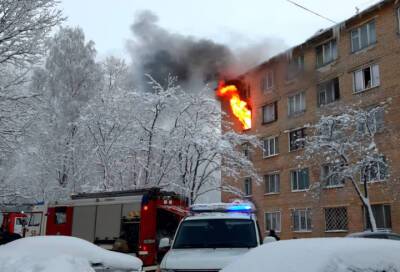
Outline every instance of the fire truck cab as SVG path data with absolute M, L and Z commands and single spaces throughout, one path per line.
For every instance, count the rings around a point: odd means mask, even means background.
M 236 258 L 263 243 L 254 212 L 254 207 L 250 202 L 238 203 L 197 204 L 190 207 L 191 215 L 183 219 L 178 228 L 171 247 L 169 238 L 161 239 L 161 246 L 170 247 L 170 249 L 161 262 L 160 269 L 161 272 L 183 271 L 218 271 L 222 269 Z
M 78 237 L 94 243 L 104 248 L 136 255 L 143 261 L 143 265 L 155 270 L 157 264 L 161 258 L 158 245 L 161 237 L 173 237 L 181 219 L 187 215 L 187 205 L 185 199 L 174 193 L 161 191 L 157 189 L 136 190 L 113 192 L 89 193 L 73 195 L 70 201 L 50 203 L 47 208 L 45 231 L 45 235 L 64 235 Z

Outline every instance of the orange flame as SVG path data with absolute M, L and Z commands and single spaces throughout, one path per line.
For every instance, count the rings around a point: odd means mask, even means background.
M 239 120 L 242 124 L 244 129 L 246 130 L 251 128 L 251 111 L 247 105 L 247 102 L 244 101 L 240 99 L 239 92 L 236 86 L 234 85 L 227 85 L 225 86 L 224 82 L 220 82 L 217 91 L 217 96 L 222 98 L 225 97 L 229 98 L 230 104 L 231 109 L 233 113 Z

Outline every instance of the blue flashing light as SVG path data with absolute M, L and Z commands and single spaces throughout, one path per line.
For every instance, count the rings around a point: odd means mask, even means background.
M 230 212 L 251 212 L 253 209 L 251 205 L 246 204 L 244 205 L 233 205 L 229 207 L 228 207 L 227 211 Z

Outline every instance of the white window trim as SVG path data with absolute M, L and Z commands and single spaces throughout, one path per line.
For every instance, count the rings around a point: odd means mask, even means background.
M 267 124 L 277 121 L 277 102 L 272 102 L 274 103 L 270 103 L 262 106 L 261 108 L 262 120 L 262 125 Z M 264 119 L 264 109 L 269 106 L 273 106 L 274 114 L 274 118 L 272 120 L 266 121 Z
M 304 113 L 306 110 L 306 98 L 305 91 L 300 91 L 302 92 L 298 92 L 295 94 L 288 96 L 288 105 L 287 103 L 288 109 L 288 115 L 289 117 L 298 115 Z M 295 111 L 291 113 L 290 110 L 290 104 L 291 98 L 295 99 L 296 95 L 297 97 L 299 95 L 300 97 L 300 105 L 301 109 L 299 110 L 295 110 Z M 302 104 L 303 102 L 303 105 L 301 105 Z
M 317 99 L 318 107 L 322 107 L 335 103 L 335 102 L 340 100 L 340 97 L 339 99 L 335 99 L 335 80 L 339 81 L 337 80 L 340 80 L 336 77 L 326 81 L 319 83 L 317 87 Z M 328 98 L 327 94 L 333 95 L 333 99 L 332 102 L 322 104 L 320 100 L 320 93 L 321 93 L 324 92 L 325 94 L 325 101 L 323 102 L 327 102 L 327 96 Z M 326 88 L 325 87 L 323 91 L 320 89 L 323 84 L 326 87 L 328 84 L 331 88 L 328 89 Z M 339 98 L 340 96 L 340 86 L 339 88 Z
M 264 138 L 262 139 L 263 143 L 262 149 L 263 148 L 262 152 L 263 156 L 263 159 L 274 157 L 279 155 L 279 151 L 278 152 L 273 154 L 271 155 L 265 155 L 265 145 L 264 147 L 265 141 L 270 141 L 268 140 L 274 139 L 274 151 L 276 152 L 276 147 L 278 143 L 278 147 L 279 145 L 279 143 L 278 136 L 269 136 L 271 137 Z M 279 150 L 279 146 L 278 148 L 278 150 Z M 268 149 L 269 151 L 269 148 Z
M 280 172 L 278 171 L 274 172 L 271 172 L 264 175 L 265 178 L 265 176 L 274 175 L 278 175 L 279 179 L 279 191 L 275 192 L 272 192 L 264 193 L 264 195 L 276 195 L 280 194 Z M 265 183 L 265 180 L 264 181 Z
M 275 232 L 280 233 L 282 228 L 282 215 L 280 210 L 276 210 L 278 211 L 265 211 L 264 214 L 264 231 L 265 233 L 269 231 L 268 229 L 267 231 L 267 220 L 266 215 L 269 214 L 279 214 L 279 227 L 280 227 L 278 231 L 278 229 L 274 229 Z
M 323 186 L 323 189 L 328 189 L 343 188 L 345 184 L 344 183 L 340 183 L 342 184 L 330 185 Z M 322 168 L 328 164 L 323 164 L 322 166 L 321 164 L 320 182 L 323 182 L 324 178 L 323 179 L 322 172 L 323 172 Z
M 263 81 L 264 79 L 263 88 L 263 92 L 270 92 L 274 87 L 274 75 L 273 70 L 268 70 L 264 75 Z M 271 82 L 269 82 L 269 78 L 271 77 Z M 269 83 L 271 84 L 266 84 Z
M 312 221 L 312 212 L 311 214 L 312 209 L 310 208 L 292 208 L 291 211 L 292 217 L 294 216 L 294 212 L 297 211 L 306 211 L 306 214 L 308 210 L 309 211 L 311 219 L 310 229 L 305 229 L 295 230 L 294 227 L 293 221 L 292 222 L 293 226 L 292 227 L 293 230 L 292 231 L 296 233 L 311 233 L 313 228 Z M 306 225 L 308 225 L 308 218 L 306 215 Z M 301 221 L 299 225 L 300 227 L 301 225 Z M 293 218 L 291 219 L 294 220 Z
M 334 39 L 332 39 L 318 46 L 317 47 L 321 46 L 322 50 L 322 62 L 323 63 L 319 64 L 317 62 L 318 68 L 320 68 L 331 63 L 337 59 L 338 57 L 338 45 L 336 40 Z M 329 50 L 331 54 L 332 58 L 329 61 L 325 59 L 325 55 L 326 47 L 328 47 L 329 45 Z M 336 52 L 332 52 L 333 48 L 332 44 L 335 42 L 336 44 Z
M 379 65 L 375 63 L 356 70 L 352 72 L 353 82 L 353 94 L 359 94 L 372 89 L 379 87 L 381 84 L 381 76 L 380 69 Z M 373 74 L 372 67 L 376 65 L 378 67 L 379 75 L 379 84 L 372 86 L 372 84 L 371 83 L 371 87 L 367 88 L 364 87 L 362 90 L 358 91 L 356 91 L 356 75 L 355 77 L 356 72 L 357 72 L 361 71 L 363 76 L 363 84 L 364 82 L 364 75 L 363 70 L 370 68 L 371 77 L 371 81 L 373 78 Z
M 309 168 L 307 167 L 299 169 L 293 169 L 289 171 L 290 177 L 291 192 L 305 192 L 309 191 L 311 186 L 310 185 L 311 185 L 310 178 L 310 172 L 308 173 L 309 175 L 308 174 L 309 179 L 308 182 L 309 184 L 308 188 L 304 189 L 298 189 L 294 190 L 293 187 L 293 182 L 291 178 L 292 178 L 292 172 L 296 171 L 296 173 L 305 169 L 308 169 L 309 172 Z
M 376 24 L 375 20 L 372 20 L 355 28 L 350 31 L 351 47 L 352 53 L 355 53 L 360 51 L 371 46 L 377 42 L 371 43 L 370 38 L 371 40 L 370 33 L 370 24 L 373 22 L 375 22 L 375 37 L 376 35 Z M 366 25 L 367 27 L 367 35 L 368 45 L 364 47 L 361 47 L 361 28 Z M 358 41 L 359 50 L 353 50 L 353 39 L 352 35 L 353 31 L 357 31 Z
M 388 178 L 387 177 L 383 179 L 375 179 L 367 181 L 367 184 L 382 183 L 386 182 Z M 363 177 L 363 173 L 362 175 L 363 170 L 361 168 L 360 173 L 360 183 L 363 184 L 364 184 Z M 379 162 L 378 164 L 378 173 L 380 173 L 379 168 L 380 170 Z
M 328 233 L 344 233 L 349 232 L 349 225 L 348 227 L 349 221 L 349 214 L 347 208 L 347 206 L 335 206 L 331 207 L 329 206 L 327 207 L 323 207 L 324 213 L 325 232 Z M 326 209 L 341 209 L 339 208 L 344 208 L 346 209 L 347 225 L 347 229 L 339 229 L 327 230 L 327 225 L 325 213 L 326 213 Z

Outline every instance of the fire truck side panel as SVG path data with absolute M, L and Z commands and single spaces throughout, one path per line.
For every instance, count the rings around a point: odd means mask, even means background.
M 72 226 L 72 236 L 84 239 L 90 242 L 94 242 L 94 235 L 96 215 L 96 206 L 75 206 L 74 209 L 73 219 Z
M 122 205 L 120 204 L 115 205 L 99 205 L 97 208 L 96 225 L 95 238 L 95 242 L 101 244 L 111 244 L 117 239 L 120 237 Z
M 156 262 L 157 247 L 156 242 L 156 219 L 157 205 L 156 201 L 149 201 L 142 204 L 141 211 L 140 237 L 139 240 L 140 243 L 139 248 L 139 255 L 143 262 L 144 266 L 154 265 Z
M 46 231 L 46 235 L 60 235 L 71 236 L 72 230 L 73 207 L 59 206 L 57 207 L 52 207 L 48 208 L 47 222 Z

